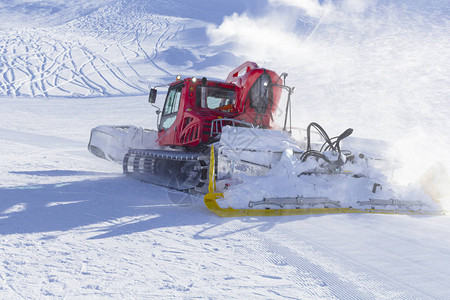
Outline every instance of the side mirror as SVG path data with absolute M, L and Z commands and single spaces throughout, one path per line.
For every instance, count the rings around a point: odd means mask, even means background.
M 157 90 L 153 88 L 150 91 L 149 98 L 148 102 L 154 104 L 156 102 Z

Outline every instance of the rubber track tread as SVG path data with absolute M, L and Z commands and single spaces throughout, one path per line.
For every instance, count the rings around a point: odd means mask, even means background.
M 123 170 L 125 174 L 142 181 L 182 191 L 191 191 L 201 189 L 206 183 L 208 179 L 208 166 L 209 158 L 201 153 L 195 153 L 178 151 L 162 150 L 149 150 L 131 149 L 125 156 L 123 162 Z

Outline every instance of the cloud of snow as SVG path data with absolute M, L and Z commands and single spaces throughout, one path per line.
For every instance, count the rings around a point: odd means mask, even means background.
M 290 30 L 295 23 L 295 19 L 287 16 L 283 19 L 279 12 L 275 10 L 268 16 L 257 18 L 253 18 L 244 13 L 240 15 L 236 14 L 224 18 L 223 22 L 219 27 L 212 26 L 208 28 L 208 33 L 212 40 L 212 45 L 223 45 L 229 43 L 233 43 L 233 52 L 239 55 L 247 55 L 251 53 L 251 56 L 258 60 L 267 60 L 274 59 L 281 54 L 285 55 L 287 54 L 292 55 L 297 48 L 301 46 L 301 41 L 295 33 Z
M 447 130 L 450 126 L 450 107 L 449 103 L 450 87 L 450 53 L 448 49 L 448 38 L 450 34 L 450 15 L 445 1 L 438 0 L 426 1 L 361 0 L 322 1 L 308 0 L 270 0 L 264 15 L 234 14 L 225 18 L 221 25 L 209 27 L 208 33 L 214 45 L 219 45 L 236 54 L 241 55 L 265 67 L 281 72 L 290 73 L 286 82 L 296 88 L 293 97 L 293 125 L 304 129 L 310 121 L 318 122 L 332 135 L 338 134 L 349 127 L 354 128 L 354 135 L 391 141 L 411 145 L 402 149 L 400 159 L 407 165 L 415 166 L 408 176 L 417 178 L 436 162 L 440 162 L 450 172 L 450 147 Z
M 425 192 L 436 201 L 441 203 L 445 209 L 450 210 L 450 168 L 450 164 L 448 152 L 449 148 L 448 141 L 437 135 L 426 131 L 427 127 L 422 127 L 411 130 L 393 142 L 392 147 L 391 159 L 397 162 L 398 168 L 394 170 L 392 179 L 401 185 L 412 184 L 422 187 Z
M 345 0 L 342 2 L 342 6 L 347 12 L 361 13 L 372 7 L 376 5 L 378 1 L 376 0 Z
M 214 46 L 221 45 L 230 46 L 235 54 L 247 56 L 255 60 L 268 62 L 274 60 L 293 60 L 299 56 L 299 51 L 305 46 L 303 45 L 322 23 L 340 23 L 345 15 L 357 13 L 362 13 L 375 6 L 378 0 L 345 0 L 335 3 L 331 1 L 305 0 L 268 0 L 269 5 L 266 9 L 266 13 L 259 16 L 251 16 L 246 13 L 239 14 L 235 13 L 225 18 L 220 26 L 212 25 L 208 28 L 207 32 Z
M 323 15 L 324 7 L 316 0 L 269 0 L 270 5 L 275 6 L 287 6 L 301 9 L 309 16 L 319 18 Z

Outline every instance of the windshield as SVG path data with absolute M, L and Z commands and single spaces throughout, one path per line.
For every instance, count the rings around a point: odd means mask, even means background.
M 182 86 L 177 86 L 174 88 L 170 88 L 168 92 L 163 110 L 159 126 L 159 130 L 164 129 L 166 130 L 171 127 L 174 122 L 175 122 L 180 102 L 182 90 Z
M 222 87 L 218 87 L 206 86 L 206 105 L 202 105 L 201 100 L 201 93 L 202 87 L 198 85 L 197 90 L 197 106 L 212 109 L 222 108 L 223 107 L 234 104 L 234 89 L 227 89 Z

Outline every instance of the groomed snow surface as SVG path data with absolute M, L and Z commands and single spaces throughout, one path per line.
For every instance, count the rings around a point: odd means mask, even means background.
M 270 0 L 255 7 L 254 1 L 198 1 L 194 4 L 176 1 L 79 1 L 71 5 L 65 1 L 18 1 L 0 4 L 0 270 L 0 299 L 109 299 L 177 298 L 248 299 L 449 299 L 450 292 L 450 218 L 446 216 L 404 216 L 365 214 L 221 219 L 207 210 L 200 196 L 192 196 L 133 180 L 122 174 L 121 166 L 95 157 L 87 151 L 90 129 L 100 125 L 131 125 L 156 128 L 155 110 L 147 102 L 148 87 L 172 80 L 176 73 L 224 78 L 230 70 L 247 58 L 278 72 L 289 72 L 288 83 L 296 87 L 293 102 L 294 127 L 303 127 L 316 120 L 333 136 L 352 126 L 355 135 L 388 140 L 398 146 L 399 157 L 408 166 L 398 180 L 414 181 L 430 166 L 438 163 L 449 170 L 448 135 L 450 54 L 447 50 L 450 24 L 448 1 L 304 1 Z M 165 96 L 161 87 L 157 103 L 160 107 Z
M 85 149 L 89 132 L 97 123 L 107 124 L 130 120 L 136 116 L 136 123 L 144 122 L 147 115 L 152 113 L 144 97 L 78 100 L 62 99 L 57 100 L 5 99 L 0 102 L 1 154 L 0 222 L 1 242 L 0 296 L 5 299 L 23 298 L 96 298 L 182 298 L 320 298 L 358 299 L 385 298 L 446 298 L 450 293 L 448 282 L 450 275 L 450 218 L 373 215 L 336 215 L 225 219 L 215 216 L 205 208 L 201 197 L 194 197 L 130 179 L 121 174 L 121 166 L 94 157 Z

